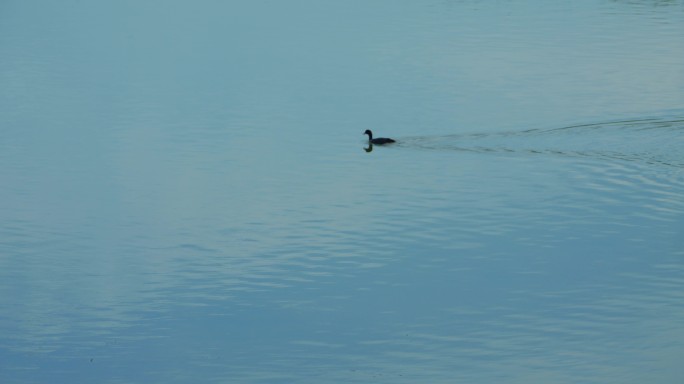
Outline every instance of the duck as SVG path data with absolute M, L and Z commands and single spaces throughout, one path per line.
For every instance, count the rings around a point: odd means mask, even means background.
M 369 140 L 369 144 L 381 145 L 386 144 L 395 143 L 396 141 L 390 138 L 373 138 L 373 134 L 371 130 L 367 130 L 363 133 L 368 136 Z

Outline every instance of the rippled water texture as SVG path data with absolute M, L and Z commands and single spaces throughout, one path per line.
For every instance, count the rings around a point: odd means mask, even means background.
M 461 383 L 684 383 L 684 71 L 684 4 L 680 1 L 484 2 L 478 1 L 374 2 L 264 1 L 31 2 L 10 0 L 0 3 L 0 381 L 4 383 Z M 398 140 L 394 145 L 368 147 L 363 130 Z

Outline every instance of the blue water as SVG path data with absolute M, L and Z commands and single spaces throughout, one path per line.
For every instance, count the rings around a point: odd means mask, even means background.
M 362 2 L 278 1 L 73 1 L 51 2 L 4 0 L 0 6 L 0 383 L 679 383 L 684 382 L 684 11 L 683 1 L 584 1 L 572 2 L 384 1 Z M 368 147 L 363 131 L 398 140 L 394 145 Z

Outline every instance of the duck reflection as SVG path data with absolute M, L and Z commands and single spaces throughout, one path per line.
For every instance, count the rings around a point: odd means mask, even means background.
M 368 147 L 365 147 L 364 150 L 368 153 L 372 152 L 373 150 L 373 145 L 374 144 L 370 143 L 369 142 Z

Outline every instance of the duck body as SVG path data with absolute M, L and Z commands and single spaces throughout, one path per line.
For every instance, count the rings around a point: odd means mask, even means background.
M 386 144 L 395 143 L 396 141 L 390 138 L 373 138 L 373 134 L 371 130 L 367 130 L 363 133 L 367 135 L 368 135 L 369 141 L 370 144 L 381 145 Z

